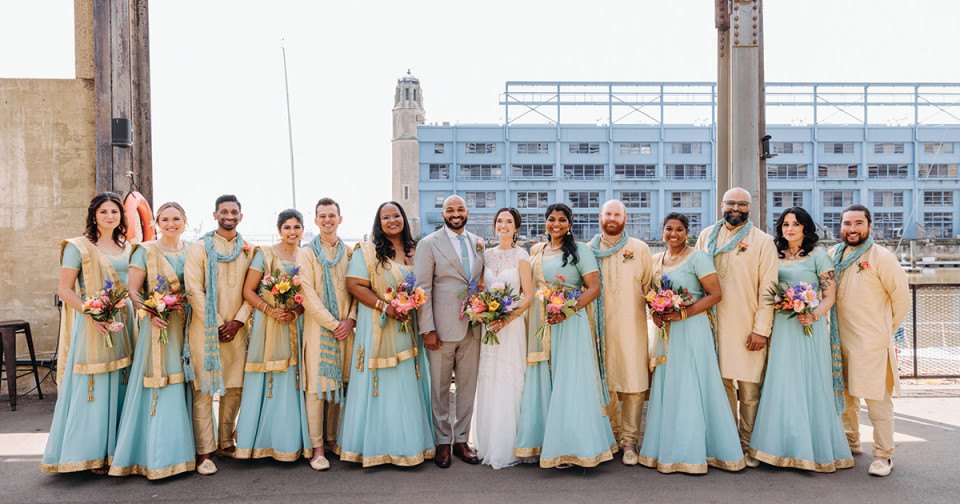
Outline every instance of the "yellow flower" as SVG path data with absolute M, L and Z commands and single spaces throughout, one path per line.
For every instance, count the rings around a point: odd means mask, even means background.
M 500 303 L 494 300 L 488 303 L 487 306 L 490 311 L 495 311 L 500 307 Z
M 291 285 L 288 281 L 284 280 L 276 284 L 277 289 L 281 294 L 286 292 L 290 289 Z

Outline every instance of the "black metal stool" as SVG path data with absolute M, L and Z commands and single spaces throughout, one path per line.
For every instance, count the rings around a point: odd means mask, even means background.
M 29 323 L 21 320 L 0 321 L 0 364 L 6 364 L 6 376 L 8 383 L 9 400 L 12 412 L 16 410 L 17 394 L 17 378 L 28 374 L 17 375 L 16 333 L 24 333 L 30 357 L 32 372 L 35 378 L 37 391 L 40 399 L 43 399 L 33 342 Z

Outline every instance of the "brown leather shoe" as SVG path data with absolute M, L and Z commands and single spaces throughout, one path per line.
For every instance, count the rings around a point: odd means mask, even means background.
M 453 454 L 468 464 L 477 464 L 480 462 L 474 450 L 470 448 L 468 444 L 464 442 L 453 444 Z
M 450 467 L 451 463 L 451 446 L 448 444 L 444 444 L 442 445 L 437 445 L 435 454 L 434 461 L 437 466 L 441 468 L 446 468 Z

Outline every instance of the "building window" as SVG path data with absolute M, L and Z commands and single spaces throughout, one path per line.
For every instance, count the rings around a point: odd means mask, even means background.
M 920 164 L 919 177 L 922 178 L 957 178 L 958 175 L 957 164 L 952 164 L 937 163 L 933 164 Z
M 568 145 L 569 153 L 574 154 L 595 154 L 599 153 L 599 143 L 571 143 Z
M 652 145 L 648 143 L 620 143 L 619 146 L 621 155 L 644 155 L 652 153 Z
M 683 180 L 702 180 L 707 178 L 707 172 L 706 165 L 701 164 L 697 165 L 689 164 L 674 164 L 670 165 L 666 165 L 666 176 L 668 179 Z
M 514 178 L 533 179 L 554 178 L 554 169 L 553 165 L 535 164 L 515 164 L 511 166 L 511 176 Z
M 434 208 L 441 208 L 443 207 L 443 203 L 447 196 L 443 193 L 434 193 L 435 200 L 434 201 Z
M 685 142 L 683 143 L 671 143 L 671 154 L 702 154 L 702 143 L 691 143 Z
M 804 143 L 796 142 L 775 142 L 771 144 L 772 151 L 777 154 L 800 154 L 804 153 Z
M 478 165 L 460 165 L 459 179 L 463 180 L 501 180 L 502 169 L 501 165 L 480 164 Z
M 939 238 L 951 238 L 953 235 L 953 227 L 954 217 L 952 212 L 925 212 L 923 224 L 924 230 L 928 236 Z
M 614 181 L 615 180 L 655 179 L 656 174 L 655 165 L 647 165 L 627 164 L 625 165 L 615 165 Z
M 824 148 L 823 152 L 827 154 L 854 154 L 854 144 L 851 142 L 843 142 L 841 143 L 824 143 Z
M 876 154 L 900 154 L 904 153 L 904 143 L 875 143 L 873 146 L 874 151 L 872 151 Z
M 878 231 L 879 238 L 896 238 L 902 235 L 903 221 L 903 212 L 875 212 L 873 215 L 873 226 L 874 230 Z
M 822 192 L 822 201 L 824 207 L 846 207 L 855 203 L 854 195 L 854 191 L 848 190 L 841 191 L 835 190 L 826 190 Z
M 642 213 L 638 214 L 628 214 L 626 225 L 626 232 L 629 236 L 645 240 L 649 240 L 653 239 L 652 232 L 652 218 L 650 214 L 646 213 Z
M 799 191 L 774 191 L 772 194 L 772 206 L 785 208 L 794 207 L 803 207 L 803 193 Z
M 954 195 L 953 191 L 928 191 L 923 191 L 923 199 L 924 205 L 931 206 L 954 206 Z
M 818 165 L 818 178 L 825 179 L 853 179 L 857 178 L 858 172 L 858 165 L 838 164 L 830 164 L 826 165 Z
M 873 196 L 873 205 L 876 207 L 902 207 L 904 202 L 904 191 L 874 191 Z
M 905 164 L 880 164 L 876 165 L 868 165 L 868 179 L 904 179 L 908 178 L 909 170 L 909 166 Z
M 576 240 L 581 241 L 586 241 L 591 239 L 600 232 L 599 221 L 597 215 L 591 214 L 582 214 L 574 213 L 571 230 Z
M 449 180 L 450 176 L 449 165 L 447 164 L 429 164 L 429 180 Z
M 808 165 L 802 164 L 767 164 L 767 177 L 770 179 L 785 180 L 804 179 L 808 179 Z
M 469 217 L 468 222 L 466 226 L 468 231 L 486 239 L 491 239 L 495 237 L 494 224 L 494 215 L 490 214 L 480 214 L 472 213 Z
M 518 230 L 518 233 L 521 238 L 530 239 L 533 237 L 541 236 L 545 234 L 544 224 L 542 215 L 538 213 L 521 213 L 521 219 L 522 223 Z
M 617 194 L 621 202 L 628 208 L 650 208 L 651 203 L 650 200 L 651 193 L 648 191 L 619 191 Z
M 702 229 L 702 219 L 700 213 L 690 213 L 682 212 L 688 219 L 689 223 L 688 236 L 695 236 L 699 234 Z
M 675 192 L 671 192 L 671 208 L 700 208 L 702 205 L 702 192 L 696 191 L 679 191 Z
M 577 164 L 573 165 L 563 165 L 564 175 L 564 179 L 569 180 L 601 180 L 605 178 L 605 169 L 604 165 L 588 165 Z
M 434 143 L 434 154 L 443 154 L 445 151 L 445 147 L 444 143 Z
M 518 208 L 546 208 L 549 204 L 549 192 L 542 191 L 538 192 L 516 192 L 516 204 Z
M 464 193 L 464 198 L 467 208 L 497 208 L 497 200 L 495 191 L 468 191 Z
M 549 153 L 549 144 L 545 142 L 530 142 L 526 143 L 517 143 L 517 154 L 545 154 Z
M 924 153 L 929 154 L 943 154 L 954 153 L 954 143 L 946 143 L 941 142 L 937 143 L 923 143 Z
M 828 239 L 834 239 L 839 237 L 842 219 L 842 212 L 825 212 L 823 215 L 823 220 L 822 227 L 829 233 L 825 236 L 821 236 L 821 238 Z
M 599 208 L 600 204 L 600 193 L 596 191 L 567 191 L 567 200 L 572 209 L 588 209 Z
M 402 200 L 405 201 L 409 200 L 409 185 L 403 185 L 402 188 Z
M 496 143 L 477 143 L 471 142 L 465 144 L 465 154 L 492 154 L 496 153 Z

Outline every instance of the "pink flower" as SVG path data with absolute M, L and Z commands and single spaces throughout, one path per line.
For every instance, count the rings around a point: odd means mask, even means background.
M 90 301 L 89 306 L 90 308 L 95 310 L 99 310 L 103 308 L 104 306 L 104 302 L 99 299 L 94 298 Z
M 793 310 L 798 313 L 802 313 L 805 308 L 805 305 L 801 300 L 797 299 L 793 301 Z
M 301 294 L 296 294 L 293 299 L 294 299 L 294 302 L 298 304 L 302 304 L 304 299 L 304 296 Z
M 107 326 L 108 330 L 109 331 L 114 332 L 118 331 L 124 327 L 124 324 L 121 322 L 112 322 Z
M 165 305 L 169 306 L 176 305 L 179 300 L 177 296 L 172 294 L 167 294 L 162 297 L 162 301 Z

